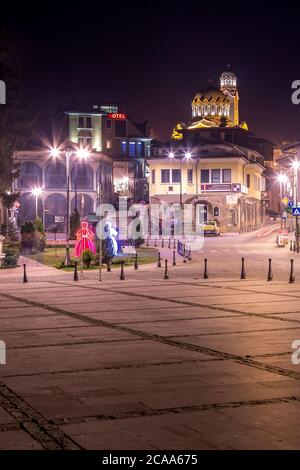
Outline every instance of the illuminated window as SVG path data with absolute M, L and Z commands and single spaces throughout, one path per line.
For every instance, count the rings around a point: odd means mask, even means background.
M 137 142 L 137 157 L 141 157 L 142 155 L 142 146 L 143 148 L 142 142 Z
M 111 140 L 107 140 L 106 143 L 106 149 L 109 150 L 111 149 L 112 145 L 112 144 Z
M 122 141 L 121 144 L 121 152 L 125 154 L 127 153 L 127 143 L 126 141 Z
M 129 142 L 129 154 L 131 157 L 135 157 L 135 146 L 136 148 L 135 142 Z
M 187 182 L 190 184 L 194 183 L 193 182 L 193 169 L 188 169 L 187 172 Z

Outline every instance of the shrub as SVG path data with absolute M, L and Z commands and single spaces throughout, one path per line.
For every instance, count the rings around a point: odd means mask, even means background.
M 7 248 L 3 251 L 5 252 L 4 265 L 6 267 L 12 267 L 17 266 L 18 261 L 19 257 L 19 251 L 15 250 L 11 248 Z
M 87 249 L 88 250 L 84 250 L 82 254 L 82 259 L 84 264 L 88 269 L 90 266 L 90 265 L 94 258 L 94 253 L 93 255 L 92 251 Z

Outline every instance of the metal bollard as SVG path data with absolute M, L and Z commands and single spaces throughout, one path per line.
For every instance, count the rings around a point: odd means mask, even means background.
M 290 272 L 289 283 L 294 283 L 295 281 L 294 265 L 294 261 L 292 258 L 290 261 L 291 265 Z
M 120 280 L 124 280 L 125 279 L 124 270 L 124 261 L 121 261 L 121 267 Z
M 149 247 L 149 237 L 147 237 L 147 239 L 146 246 Z
M 293 252 L 297 251 L 296 250 L 296 243 L 294 240 L 293 245 Z
M 168 248 L 169 250 L 171 247 L 171 240 L 169 237 Z
M 107 261 L 107 272 L 111 272 L 111 263 L 109 258 Z
M 157 239 L 155 237 L 154 243 L 154 247 L 157 247 Z
M 27 283 L 28 281 L 26 271 L 26 264 L 23 264 L 23 283 Z
M 161 245 L 162 248 L 164 248 L 164 238 L 162 238 Z
M 272 260 L 270 257 L 269 259 L 268 262 L 269 260 L 268 276 L 267 281 L 271 281 L 273 280 L 272 265 Z
M 189 261 L 193 260 L 192 259 L 192 252 L 191 247 L 189 247 L 188 256 Z
M 246 273 L 245 268 L 244 257 L 241 258 L 242 263 L 241 274 L 240 279 L 246 279 Z
M 160 268 L 161 268 L 161 256 L 159 251 L 158 254 L 158 260 L 157 267 Z
M 203 277 L 204 279 L 208 279 L 209 275 L 208 277 L 208 273 L 207 260 L 205 257 L 204 262 L 204 273 Z
M 168 261 L 169 260 L 165 259 L 165 266 L 164 279 L 169 279 L 168 270 Z
M 175 266 L 176 266 L 176 252 L 177 251 L 173 250 L 173 261 L 172 265 Z
M 79 280 L 78 275 L 78 271 L 77 266 L 78 268 L 78 263 L 79 262 L 75 261 L 74 266 L 74 272 L 73 281 L 77 281 Z
M 173 249 L 176 250 L 176 240 L 174 237 L 173 245 Z
M 293 251 L 293 243 L 294 242 L 290 241 L 290 251 Z
M 183 254 L 184 260 L 183 258 L 183 263 L 186 263 L 187 262 L 186 257 L 186 247 L 184 244 L 183 250 Z
M 136 252 L 135 257 L 134 269 L 137 270 L 138 270 L 138 255 Z

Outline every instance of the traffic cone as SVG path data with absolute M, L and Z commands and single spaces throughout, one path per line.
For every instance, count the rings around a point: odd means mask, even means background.
M 78 275 L 77 267 L 78 263 L 79 262 L 75 261 L 74 266 L 74 272 L 73 281 L 77 281 L 79 280 Z
M 169 279 L 168 270 L 168 261 L 169 260 L 165 259 L 165 266 L 164 279 Z
M 124 261 L 121 261 L 121 267 L 120 280 L 124 280 L 125 279 L 124 270 Z
M 270 257 L 269 259 L 268 262 L 269 260 L 268 276 L 267 281 L 271 281 L 273 280 L 272 265 L 272 260 Z
M 23 283 L 27 283 L 28 281 L 26 271 L 26 264 L 23 264 Z
M 289 283 L 294 283 L 295 281 L 294 265 L 294 261 L 292 258 L 290 261 L 291 265 L 290 272 Z
M 244 257 L 241 258 L 242 263 L 241 274 L 240 279 L 246 279 L 246 273 L 245 268 Z
M 204 262 L 204 279 L 208 279 L 209 276 L 208 275 L 207 260 L 205 257 Z

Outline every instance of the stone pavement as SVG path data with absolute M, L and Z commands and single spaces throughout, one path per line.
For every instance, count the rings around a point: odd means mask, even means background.
M 227 279 L 188 279 L 184 277 L 169 280 L 133 277 L 120 282 L 115 275 L 100 283 L 96 280 L 85 280 L 75 283 L 62 276 L 22 284 L 2 281 L 0 287 L 0 339 L 5 341 L 7 349 L 7 365 L 0 365 L 0 449 L 277 449 L 300 449 L 299 393 L 300 365 L 293 365 L 291 359 L 293 341 L 300 338 L 300 285 L 277 281 Z

